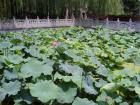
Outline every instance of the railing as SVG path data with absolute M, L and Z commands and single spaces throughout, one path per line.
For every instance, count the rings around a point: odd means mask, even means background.
M 130 21 L 126 22 L 124 21 L 120 21 L 119 19 L 116 21 L 109 21 L 108 18 L 105 20 L 99 21 L 101 20 L 95 19 L 97 20 L 89 19 L 84 20 L 68 19 L 38 19 L 40 18 L 34 19 L 28 19 L 26 16 L 26 19 L 15 19 L 15 18 L 12 20 L 0 21 L 0 30 L 18 29 L 37 28 L 42 28 L 57 27 L 74 26 L 80 26 L 92 28 L 102 25 L 101 26 L 109 28 L 114 30 L 118 30 L 126 28 L 127 29 L 132 29 L 138 31 L 139 31 L 140 27 L 140 23 L 138 22 L 132 22 L 131 18 Z

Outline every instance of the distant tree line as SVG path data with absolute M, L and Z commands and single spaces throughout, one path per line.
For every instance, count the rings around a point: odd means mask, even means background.
M 56 17 L 63 18 L 69 18 L 73 17 L 78 18 L 84 18 L 88 16 L 104 16 L 113 15 L 118 16 L 122 15 L 139 16 L 140 14 L 140 1 L 138 0 L 0 0 L 0 18 L 2 19 L 13 18 L 13 16 L 17 18 L 25 18 L 25 16 L 27 16 L 31 18 L 35 18 L 38 16 L 41 18 L 48 18 L 46 17 L 54 18 L 58 18 Z

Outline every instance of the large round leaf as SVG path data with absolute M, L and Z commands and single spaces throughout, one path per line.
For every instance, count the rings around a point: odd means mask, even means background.
M 0 104 L 5 98 L 5 97 L 7 94 L 4 89 L 0 87 Z
M 59 96 L 58 94 L 57 101 L 60 103 L 72 103 L 74 99 L 75 95 L 76 97 L 77 92 L 77 88 L 71 86 L 71 84 L 62 84 L 60 87 Z
M 62 81 L 68 82 L 73 81 L 71 82 L 75 83 L 80 89 L 82 85 L 82 81 L 83 77 L 80 75 L 74 74 L 76 75 L 68 76 L 64 76 L 58 73 L 57 72 L 54 76 L 54 80 L 59 79 L 60 80 L 64 80 Z
M 140 87 L 135 87 L 134 89 L 136 93 L 140 96 Z
M 44 81 L 41 81 L 35 84 L 32 84 L 28 87 L 30 88 L 30 92 L 33 97 L 37 97 L 38 99 L 39 100 L 44 103 L 47 103 L 48 101 L 56 99 L 58 96 L 60 88 L 51 81 L 46 81 L 48 80 Z
M 18 92 L 19 90 L 20 92 L 21 84 L 20 82 L 16 80 L 17 81 L 6 83 L 3 84 L 2 87 L 7 94 L 10 95 L 16 95 Z
M 60 67 L 60 69 L 66 72 L 67 73 L 69 73 L 75 75 L 75 74 L 82 75 L 83 71 L 84 70 L 77 65 L 73 65 L 65 64 L 61 64 Z
M 140 56 L 138 56 L 137 58 L 136 56 L 135 63 L 136 65 L 140 66 Z
M 88 76 L 84 78 L 83 83 L 83 87 L 85 92 L 92 95 L 97 95 L 98 93 L 93 84 L 94 80 L 91 76 Z
M 77 65 L 61 64 L 60 67 L 60 69 L 66 72 L 67 73 L 72 74 L 72 78 L 71 79 L 77 86 L 81 88 L 82 82 L 82 80 L 83 76 L 82 78 L 83 71 L 84 70 Z
M 92 101 L 90 101 L 86 98 L 82 99 L 78 97 L 74 100 L 74 101 L 72 105 L 98 105 Z
M 15 55 L 9 55 L 6 59 L 7 62 L 15 64 L 19 64 L 25 60 L 21 57 L 23 56 Z
M 99 90 L 103 91 L 103 90 L 111 92 L 116 91 L 120 86 L 120 84 L 116 83 L 109 83 L 105 85 Z
M 21 68 L 19 75 L 24 78 L 31 77 L 31 76 L 35 77 L 39 77 L 42 73 L 46 75 L 51 75 L 51 74 L 53 70 L 53 68 L 49 65 L 45 64 L 41 64 L 43 63 L 37 60 L 33 60 L 23 65 Z
M 20 82 L 16 80 L 17 81 L 7 83 L 3 83 L 2 86 L 1 88 L 0 86 L 0 102 L 4 100 L 6 95 L 10 96 L 11 95 L 15 95 L 19 92 L 21 87 L 21 83 Z

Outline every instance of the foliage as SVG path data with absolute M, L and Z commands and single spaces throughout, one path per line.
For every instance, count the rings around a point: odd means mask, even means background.
M 126 13 L 126 14 L 133 15 L 133 16 L 138 15 L 139 17 L 140 11 L 140 1 L 138 0 L 123 0 L 125 7 L 124 5 L 124 9 Z
M 120 15 L 124 14 L 123 8 L 123 4 L 122 0 L 9 0 L 0 0 L 0 18 L 11 18 L 14 16 L 17 18 L 25 18 L 25 16 L 27 16 L 31 18 L 36 18 L 38 15 L 41 19 L 42 18 L 50 16 L 52 18 L 58 18 L 56 17 L 64 18 L 67 14 L 67 18 L 71 18 L 74 14 L 76 18 L 79 18 L 81 14 L 82 13 L 86 13 L 89 15 L 94 15 L 92 14 L 101 15 Z
M 37 29 L 24 31 L 12 32 L 0 35 L 0 101 L 2 105 L 25 105 L 29 104 L 36 105 L 99 105 L 129 105 L 133 104 L 135 105 L 139 105 L 140 101 L 140 73 L 138 72 L 140 69 L 140 37 L 139 33 L 130 33 L 126 30 L 116 32 L 103 28 L 99 27 L 95 29 L 85 29 L 81 27 L 67 27 L 69 28 L 46 29 Z M 127 63 L 132 64 L 132 67 L 127 67 L 123 65 Z

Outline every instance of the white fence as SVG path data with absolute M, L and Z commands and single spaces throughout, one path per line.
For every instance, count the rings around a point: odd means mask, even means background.
M 18 29 L 37 28 L 41 28 L 56 27 L 75 26 L 78 26 L 89 27 L 93 28 L 97 26 L 101 26 L 116 30 L 124 29 L 125 28 L 129 29 L 133 29 L 137 31 L 139 31 L 140 27 L 140 23 L 138 22 L 132 22 L 131 18 L 130 21 L 126 22 L 124 21 L 120 21 L 119 19 L 116 21 L 109 21 L 108 18 L 106 20 L 102 21 L 101 21 L 97 19 L 96 20 L 90 19 L 83 20 L 67 19 L 38 19 L 40 18 L 34 19 L 27 19 L 29 18 L 23 19 L 15 19 L 15 18 L 12 20 L 0 21 L 0 30 Z

